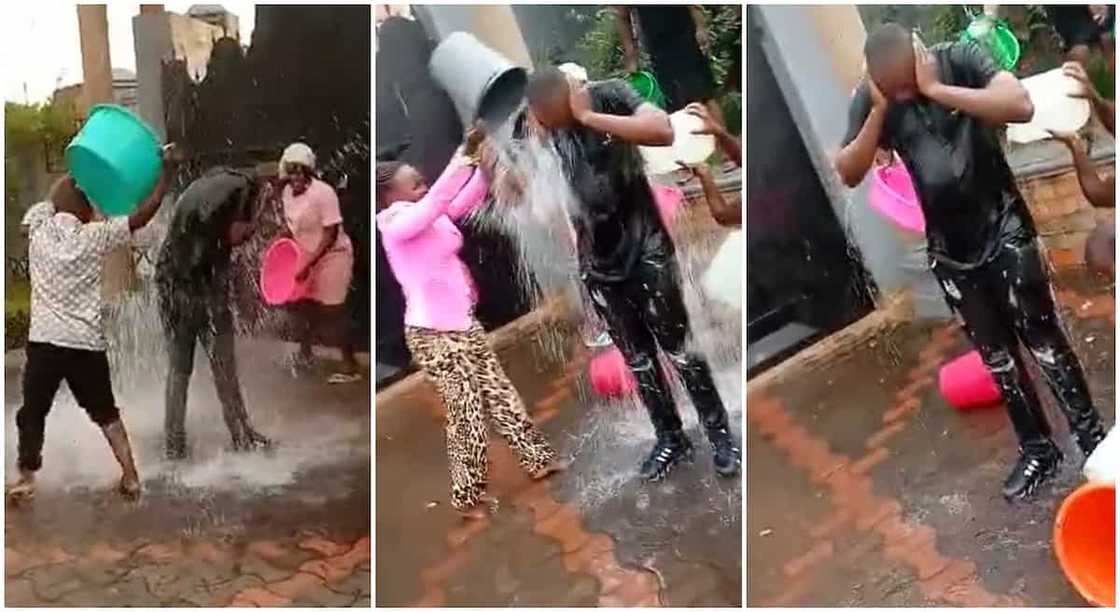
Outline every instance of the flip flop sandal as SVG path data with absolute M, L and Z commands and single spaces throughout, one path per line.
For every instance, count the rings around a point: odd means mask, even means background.
M 9 501 L 14 502 L 18 502 L 30 500 L 34 498 L 35 491 L 33 483 L 24 482 L 20 482 L 6 488 L 6 496 Z
M 327 380 L 328 384 L 347 384 L 359 381 L 363 378 L 358 374 L 334 373 Z

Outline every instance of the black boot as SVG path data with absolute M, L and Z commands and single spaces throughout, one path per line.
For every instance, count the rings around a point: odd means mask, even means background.
M 1009 501 L 1029 499 L 1037 487 L 1054 476 L 1063 459 L 1062 453 L 1051 441 L 1047 440 L 1029 442 L 1020 448 L 1020 456 L 1013 469 L 1005 481 L 1003 488 L 1003 496 Z
M 1075 440 L 1086 458 L 1090 455 L 1104 438 L 1106 434 L 1105 430 L 1098 413 L 1093 409 L 1091 416 L 1087 416 L 1077 421 L 1070 419 L 1071 429 Z
M 658 440 L 648 457 L 643 462 L 640 469 L 640 474 L 644 479 L 654 482 L 664 479 L 675 465 L 684 460 L 691 459 L 693 450 L 691 442 L 681 431 L 676 431 L 658 435 Z
M 723 476 L 732 476 L 739 472 L 741 461 L 741 452 L 733 436 L 727 427 L 721 427 L 706 430 L 713 450 L 713 461 L 716 472 Z

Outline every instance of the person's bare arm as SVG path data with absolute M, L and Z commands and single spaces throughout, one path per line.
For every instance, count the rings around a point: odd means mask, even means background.
M 854 187 L 862 181 L 874 163 L 878 151 L 889 103 L 869 75 L 864 78 L 870 93 L 871 108 L 857 136 L 840 150 L 835 159 L 834 166 L 842 181 L 849 187 Z
M 591 106 L 590 93 L 586 86 L 580 85 L 569 79 L 569 99 L 573 116 L 577 122 L 591 129 L 616 136 L 626 141 L 645 146 L 668 146 L 673 143 L 674 135 L 668 116 L 663 110 L 651 104 L 642 103 L 632 115 L 618 115 L 595 112 Z
M 982 88 L 959 87 L 942 83 L 938 76 L 936 62 L 932 55 L 918 39 L 914 40 L 915 74 L 918 87 L 922 94 L 941 105 L 955 109 L 994 125 L 1029 122 L 1033 115 L 1034 106 L 1026 90 L 1014 75 L 1006 71 L 999 72 Z
M 594 130 L 610 134 L 632 143 L 648 146 L 670 146 L 674 140 L 674 134 L 667 115 L 664 111 L 650 104 L 644 104 L 634 115 L 615 115 L 591 112 L 577 118 L 580 123 Z
M 1086 198 L 1094 207 L 1103 208 L 1115 208 L 1115 186 L 1114 177 L 1101 178 L 1086 151 L 1085 144 L 1077 134 L 1054 132 L 1050 132 L 1054 137 L 1067 146 L 1071 154 L 1074 166 L 1080 186 Z
M 1081 86 L 1081 90 L 1070 94 L 1070 97 L 1088 100 L 1091 104 L 1094 112 L 1109 133 L 1114 134 L 1114 119 L 1115 115 L 1114 103 L 1104 98 L 1096 89 L 1083 66 L 1077 62 L 1066 62 L 1062 67 L 1064 75 L 1077 81 Z
M 689 5 L 689 9 L 693 24 L 696 40 L 699 47 L 705 54 L 710 50 L 710 36 L 706 24 L 706 17 L 702 6 L 698 5 Z
M 715 137 L 718 145 L 728 158 L 734 161 L 736 165 L 741 166 L 741 145 L 739 140 L 729 133 L 723 124 L 713 118 L 705 105 L 694 102 L 685 106 L 685 111 L 701 120 L 702 127 L 692 132 L 698 134 L 709 134 Z
M 718 224 L 722 226 L 741 227 L 741 206 L 734 206 L 728 203 L 722 192 L 718 188 L 708 167 L 702 164 L 692 167 L 677 162 L 683 167 L 691 171 L 699 181 L 711 214 Z
M 297 275 L 297 280 L 304 281 L 310 274 L 310 272 L 318 262 L 330 249 L 336 241 L 340 231 L 340 224 L 336 224 L 324 228 L 323 236 L 316 248 L 309 256 L 301 269 Z
M 627 72 L 636 72 L 638 65 L 638 53 L 636 43 L 634 39 L 631 10 L 630 6 L 614 6 L 616 28 L 622 49 L 624 65 Z
M 1114 102 L 1101 97 L 1093 101 L 1094 110 L 1097 116 L 1100 120 L 1102 124 L 1110 134 L 1115 134 L 1115 111 Z
M 161 174 L 154 188 L 148 196 L 128 217 L 129 230 L 135 232 L 146 226 L 154 217 L 161 205 L 172 173 L 175 155 L 175 148 L 169 144 L 164 150 L 162 155 L 163 159 Z

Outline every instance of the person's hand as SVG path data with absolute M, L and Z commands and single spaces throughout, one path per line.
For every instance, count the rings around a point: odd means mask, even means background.
M 687 182 L 693 178 L 702 179 L 705 177 L 711 177 L 711 173 L 710 169 L 706 164 L 702 163 L 690 165 L 678 159 L 675 163 L 676 163 L 679 169 L 687 172 L 689 176 L 683 182 Z
M 484 125 L 481 120 L 476 120 L 472 126 L 466 130 L 464 138 L 463 149 L 464 156 L 472 157 L 476 157 L 478 149 L 486 139 L 487 135 Z
M 873 108 L 885 111 L 889 106 L 889 100 L 882 92 L 869 73 L 865 73 L 864 79 L 867 84 Z
M 492 177 L 495 172 L 498 162 L 498 152 L 491 141 L 487 140 L 480 144 L 476 155 L 478 162 L 478 167 L 482 168 L 486 173 Z
M 1071 97 L 1080 99 L 1084 99 L 1094 102 L 1099 101 L 1101 97 L 1099 93 L 1094 86 L 1083 66 L 1079 62 L 1071 61 L 1063 64 L 1062 69 L 1063 75 L 1073 79 L 1079 83 L 1081 87 L 1078 91 L 1067 94 Z
M 935 59 L 918 36 L 914 34 L 913 39 L 915 78 L 919 91 L 927 97 L 933 98 L 933 92 L 940 83 Z
M 1062 143 L 1072 151 L 1076 148 L 1082 146 L 1082 141 L 1079 135 L 1075 132 L 1066 132 L 1051 130 L 1046 131 L 1056 140 Z
M 569 92 L 569 102 L 573 117 L 579 123 L 584 123 L 588 116 L 592 114 L 590 93 L 587 87 L 580 84 L 573 78 L 568 76 Z
M 693 134 L 698 134 L 717 135 L 725 131 L 723 126 L 711 116 L 706 106 L 700 103 L 694 102 L 689 104 L 684 108 L 685 112 L 700 119 L 702 123 L 701 127 L 692 131 Z
M 311 267 L 308 265 L 303 265 L 297 272 L 295 277 L 297 281 L 301 283 L 305 282 L 309 279 L 311 272 Z
M 1098 26 L 1103 26 L 1107 20 L 1108 16 L 1108 5 L 1088 5 L 1088 9 L 1093 19 Z
M 625 56 L 624 59 L 624 69 L 629 75 L 638 71 L 638 64 L 636 56 Z
M 162 146 L 160 153 L 161 161 L 166 165 L 174 165 L 180 163 L 184 158 L 184 152 L 180 149 L 176 143 L 169 143 Z

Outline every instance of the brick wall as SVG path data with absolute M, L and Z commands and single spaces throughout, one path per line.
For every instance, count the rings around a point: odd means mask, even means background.
M 1057 266 L 1084 265 L 1084 244 L 1090 232 L 1101 222 L 1114 223 L 1114 209 L 1094 209 L 1083 196 L 1073 168 L 1063 172 L 1027 178 L 1019 181 L 1019 187 L 1026 201 L 1051 261 Z M 1114 164 L 1110 162 L 1097 167 L 1103 175 L 1113 176 L 1115 172 Z

